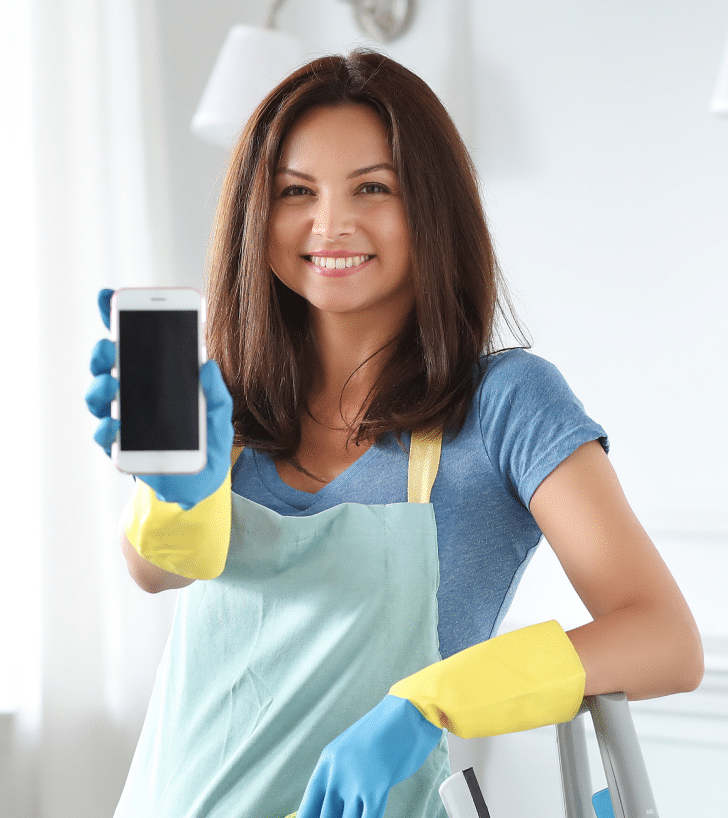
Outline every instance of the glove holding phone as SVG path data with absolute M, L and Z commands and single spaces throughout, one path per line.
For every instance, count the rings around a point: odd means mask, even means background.
M 230 535 L 230 453 L 233 441 L 232 400 L 215 361 L 206 361 L 199 370 L 199 381 L 206 400 L 207 459 L 203 469 L 195 474 L 135 474 L 136 482 L 134 495 L 126 510 L 122 524 L 129 540 L 141 556 L 162 569 L 193 579 L 208 579 L 218 576 L 224 568 Z M 110 373 L 116 362 L 116 346 L 108 339 L 103 339 L 94 346 L 91 358 L 91 372 L 95 377 L 86 395 L 87 408 L 101 420 L 93 438 L 109 455 L 120 428 L 120 421 L 111 416 L 111 403 L 117 396 L 120 384 Z M 105 327 L 110 328 L 112 289 L 99 292 L 98 304 Z

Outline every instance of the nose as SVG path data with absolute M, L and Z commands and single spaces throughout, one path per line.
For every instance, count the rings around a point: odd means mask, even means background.
M 319 199 L 313 221 L 312 232 L 325 239 L 333 241 L 340 237 L 352 234 L 356 229 L 356 225 L 354 215 L 345 198 L 331 195 L 321 195 Z

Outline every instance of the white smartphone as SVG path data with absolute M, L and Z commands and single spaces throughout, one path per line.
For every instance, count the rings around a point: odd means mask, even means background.
M 115 376 L 119 382 L 117 398 L 112 404 L 112 417 L 120 419 L 120 430 L 112 446 L 112 459 L 120 471 L 134 474 L 196 473 L 204 468 L 207 458 L 206 435 L 206 402 L 199 381 L 199 371 L 206 358 L 204 338 L 204 301 L 200 292 L 192 288 L 122 288 L 114 293 L 111 304 L 111 329 L 116 348 Z

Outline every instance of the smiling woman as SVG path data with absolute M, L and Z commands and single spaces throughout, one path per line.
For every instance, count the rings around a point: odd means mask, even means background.
M 116 817 L 284 816 L 300 805 L 298 818 L 386 818 L 404 815 L 445 818 L 437 788 L 449 774 L 445 729 L 463 738 L 492 736 L 570 720 L 586 695 L 623 690 L 634 700 L 695 688 L 702 675 L 702 653 L 692 616 L 669 572 L 624 497 L 608 459 L 606 430 L 588 416 L 555 367 L 523 349 L 496 350 L 494 320 L 503 294 L 471 162 L 443 106 L 420 78 L 381 54 L 356 53 L 319 59 L 291 75 L 261 103 L 240 138 L 223 189 L 208 279 L 208 351 L 224 376 L 207 384 L 209 437 L 226 453 L 234 431 L 233 465 L 221 486 L 189 511 L 162 502 L 134 505 L 122 541 L 135 571 L 145 558 L 152 591 L 181 587 L 178 578 L 160 570 L 178 532 L 198 559 L 218 551 L 226 557 L 220 576 L 188 571 L 143 730 Z M 594 620 L 566 633 L 556 621 L 540 622 L 496 637 L 514 590 L 543 532 Z M 150 481 L 140 474 L 135 491 L 150 500 Z

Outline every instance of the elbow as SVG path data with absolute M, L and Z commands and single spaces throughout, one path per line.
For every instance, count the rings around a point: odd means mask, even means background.
M 641 667 L 642 671 L 637 671 L 637 676 L 642 678 L 633 686 L 625 689 L 629 699 L 639 700 L 692 692 L 700 686 L 704 676 L 704 654 L 702 640 L 692 617 L 688 615 L 660 621 L 658 627 L 647 634 L 647 641 L 642 639 L 632 645 L 637 650 L 633 655 L 637 661 L 634 668 Z
M 155 594 L 159 593 L 165 589 L 161 583 L 148 571 L 139 571 L 135 565 L 127 565 L 128 573 L 136 585 L 143 591 L 150 594 Z
M 704 654 L 702 642 L 699 635 L 696 630 L 683 656 L 683 674 L 681 680 L 681 688 L 679 692 L 691 692 L 697 689 L 703 680 L 705 671 Z
M 687 680 L 683 688 L 682 692 L 691 692 L 697 689 L 703 681 L 704 675 L 704 665 L 701 661 L 699 669 L 696 664 L 696 666 L 692 675 Z
M 149 594 L 157 594 L 169 590 L 177 590 L 186 587 L 194 582 L 194 579 L 185 577 L 167 572 L 152 566 L 152 569 L 144 568 L 140 571 L 135 567 L 130 567 L 129 570 L 130 575 L 139 588 Z
M 149 594 L 157 594 L 167 589 L 159 583 L 153 583 L 132 575 L 134 581 L 141 590 Z
M 674 693 L 686 693 L 695 691 L 699 687 L 703 680 L 704 676 L 704 663 L 702 661 L 692 663 L 691 667 L 685 669 L 681 677 L 675 680 L 675 686 Z
M 685 627 L 683 634 L 675 635 L 672 645 L 672 693 L 682 693 L 691 692 L 698 688 L 703 680 L 705 669 L 703 644 L 696 626 L 692 623 Z
M 656 669 L 662 666 L 662 677 L 667 695 L 692 692 L 697 689 L 703 681 L 705 671 L 703 643 L 695 619 L 681 595 L 676 602 L 662 604 L 658 608 L 658 616 L 652 621 L 657 627 L 653 629 L 654 645 L 660 645 L 655 654 Z

